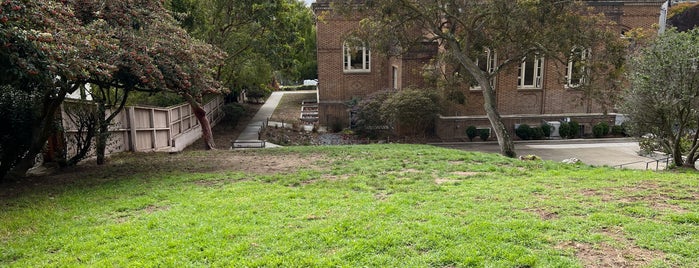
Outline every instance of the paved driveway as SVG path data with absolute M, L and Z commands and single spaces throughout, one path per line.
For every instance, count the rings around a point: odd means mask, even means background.
M 637 152 L 640 150 L 637 142 L 632 139 L 626 138 L 620 139 L 585 139 L 563 140 L 529 141 L 516 142 L 515 147 L 518 155 L 536 155 L 545 160 L 555 161 L 559 162 L 565 159 L 574 158 L 580 159 L 583 163 L 598 166 L 615 166 L 622 165 L 626 168 L 639 169 L 646 169 L 646 166 L 651 169 L 656 169 L 656 159 L 639 156 Z M 471 151 L 476 151 L 498 153 L 499 148 L 496 142 L 466 142 L 464 143 L 450 143 L 432 144 L 442 147 Z M 657 168 L 664 169 L 665 165 L 665 161 L 657 162 Z M 661 155 L 656 158 L 664 158 Z

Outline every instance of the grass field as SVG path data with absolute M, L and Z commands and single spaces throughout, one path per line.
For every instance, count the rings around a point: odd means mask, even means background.
M 200 266 L 233 267 L 261 266 L 302 267 L 585 267 L 699 267 L 699 176 L 695 173 L 658 173 L 508 159 L 496 155 L 466 152 L 421 145 L 372 145 L 347 147 L 297 147 L 252 151 L 192 151 L 179 154 L 124 154 L 113 157 L 104 168 L 87 164 L 54 176 L 1 185 L 0 196 L 0 266 L 21 267 L 54 266 L 147 266 L 183 267 Z

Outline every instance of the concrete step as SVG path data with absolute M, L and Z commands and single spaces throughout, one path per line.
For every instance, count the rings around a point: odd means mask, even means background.
M 263 140 L 234 140 L 232 144 L 232 148 L 234 149 L 239 148 L 265 148 L 265 141 Z

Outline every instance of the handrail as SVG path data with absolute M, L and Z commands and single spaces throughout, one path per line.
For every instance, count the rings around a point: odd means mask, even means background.
M 673 157 L 668 157 L 664 158 L 656 159 L 652 161 L 639 161 L 627 163 L 622 164 L 613 166 L 613 167 L 618 168 L 623 168 L 623 166 L 627 166 L 629 165 L 641 163 L 645 163 L 646 164 L 646 168 L 644 169 L 648 170 L 649 168 L 649 164 L 656 162 L 655 172 L 659 170 L 659 163 L 664 160 L 666 169 L 669 164 L 669 160 Z

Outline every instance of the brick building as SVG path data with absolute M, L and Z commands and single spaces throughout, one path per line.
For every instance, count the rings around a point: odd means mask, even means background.
M 411 85 L 422 86 L 424 67 L 436 53 L 437 47 L 407 54 L 400 57 L 390 57 L 373 53 L 369 45 L 349 38 L 349 33 L 358 27 L 361 17 L 347 17 L 334 13 L 331 4 L 334 0 L 319 0 L 311 6 L 317 17 L 318 97 L 320 124 L 328 126 L 339 123 L 344 127 L 349 126 L 348 102 L 354 98 L 361 98 L 379 90 L 393 88 L 399 90 Z M 520 67 L 510 68 L 499 73 L 495 80 L 497 106 L 506 126 L 512 131 L 517 124 L 537 125 L 544 121 L 575 120 L 581 124 L 584 132 L 589 133 L 593 124 L 605 120 L 613 125 L 616 115 L 598 103 L 589 100 L 581 101 L 581 91 L 575 89 L 576 78 L 564 74 L 571 74 L 570 66 L 562 66 L 551 61 L 532 59 Z M 615 22 L 620 34 L 635 28 L 649 29 L 658 22 L 660 7 L 664 1 L 656 0 L 609 0 L 603 1 L 587 0 L 587 4 L 604 13 L 607 18 Z M 465 128 L 470 125 L 488 129 L 490 124 L 484 112 L 482 92 L 476 88 L 467 88 L 462 91 L 466 96 L 466 104 L 447 108 L 437 121 L 436 133 L 441 139 L 450 140 L 465 138 Z M 586 52 L 580 51 L 581 56 Z M 494 57 L 488 61 L 498 59 Z

